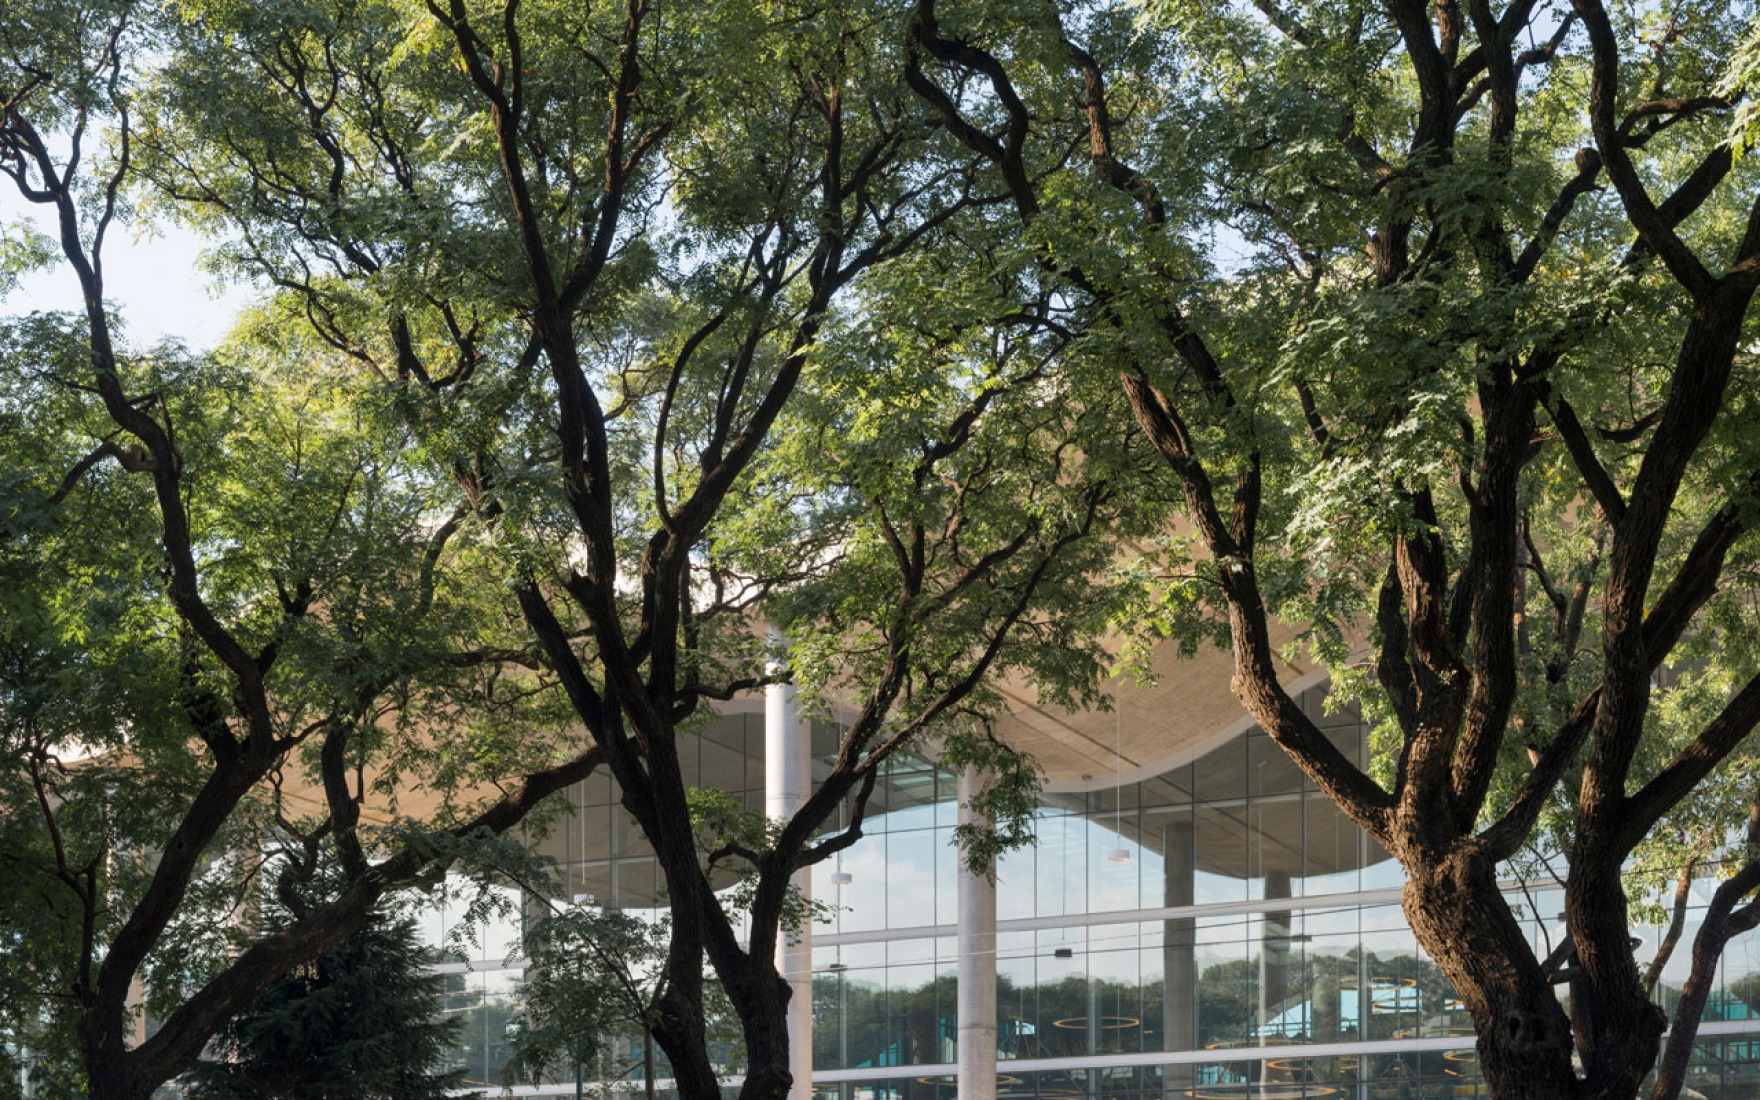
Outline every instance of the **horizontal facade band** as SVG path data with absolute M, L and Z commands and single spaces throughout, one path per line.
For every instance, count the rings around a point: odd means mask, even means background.
M 997 934 L 1042 930 L 1272 912 L 1284 913 L 1315 909 L 1335 909 L 1400 903 L 1403 889 L 1396 887 L 1365 891 L 1319 895 L 1279 897 L 1165 907 L 1120 910 L 999 920 L 996 925 Z M 835 946 L 952 936 L 958 931 L 955 924 L 934 925 L 840 933 L 816 932 L 813 940 L 817 946 Z M 1501 888 L 1512 893 L 1521 891 L 1521 883 L 1511 880 L 1500 884 Z

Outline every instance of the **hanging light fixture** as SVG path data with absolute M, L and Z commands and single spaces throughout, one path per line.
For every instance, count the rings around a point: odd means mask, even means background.
M 1115 818 L 1114 831 L 1122 846 L 1106 850 L 1105 859 L 1112 863 L 1128 863 L 1131 858 L 1130 850 L 1122 845 L 1123 838 L 1122 829 L 1122 715 L 1115 701 Z
M 839 887 L 851 884 L 853 880 L 853 875 L 843 870 L 841 864 L 841 852 L 838 852 L 836 867 L 828 878 L 831 884 Z

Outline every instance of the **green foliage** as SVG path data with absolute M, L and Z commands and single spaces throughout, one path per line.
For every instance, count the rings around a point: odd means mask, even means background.
M 871 699 L 870 719 L 849 731 L 844 780 L 1002 706 L 987 680 L 1014 674 L 1066 704 L 1095 699 L 1109 523 L 1146 520 L 1120 486 L 1139 455 L 1110 386 L 1057 380 L 1058 339 L 1040 329 L 993 341 L 982 325 L 1033 274 L 1017 243 L 984 241 L 983 295 L 961 298 L 972 245 L 930 231 L 972 198 L 969 165 L 941 156 L 916 99 L 897 80 L 903 13 L 883 4 L 828 10 L 793 3 L 654 6 L 622 54 L 628 11 L 558 2 L 459 7 L 470 26 L 409 0 L 55 4 L 10 7 L 0 51 L 0 96 L 20 96 L 3 160 L 24 190 L 67 186 L 77 268 L 118 218 L 175 219 L 217 239 L 217 266 L 274 288 L 214 354 L 115 346 L 116 399 L 92 392 L 112 318 L 19 320 L 1 343 L 0 449 L 16 459 L 0 484 L 6 642 L 21 655 L 7 709 L 13 805 L 38 888 L 62 899 L 53 984 L 80 979 L 80 937 L 100 946 L 151 892 L 155 851 L 229 771 L 231 739 L 251 729 L 263 778 L 225 809 L 141 966 L 160 1010 L 198 997 L 258 931 L 227 920 L 257 874 L 266 836 L 278 882 L 298 881 L 321 851 L 357 875 L 383 851 L 401 852 L 430 876 L 460 858 L 509 870 L 476 836 L 434 831 L 468 820 L 484 795 L 581 751 L 583 721 L 595 736 L 680 737 L 704 702 L 761 684 L 773 659 L 752 628 L 760 614 L 788 636 L 787 669 L 820 706 L 851 693 Z M 779 827 L 703 797 L 666 807 L 725 868 L 783 842 Z M 65 184 L 13 155 L 29 118 L 49 134 L 91 134 Z M 118 408 L 146 407 L 177 451 L 174 483 L 142 464 Z M 791 926 L 812 916 L 791 889 L 769 895 L 750 869 L 732 904 Z M 596 499 L 587 504 L 557 446 L 590 410 Z M 166 585 L 167 510 L 188 512 L 190 565 Z M 535 645 L 529 596 L 551 601 L 573 654 Z M 604 603 L 580 599 L 583 571 L 606 570 Z M 581 697 L 616 690 L 625 709 L 606 720 Z M 19 271 L 42 251 L 28 238 L 4 262 Z M 254 664 L 270 704 L 249 713 Z M 592 388 L 587 404 L 557 394 L 576 380 Z M 555 686 L 578 663 L 572 699 Z
M 652 1044 L 651 1029 L 658 1021 L 657 1004 L 667 979 L 665 964 L 671 917 L 648 921 L 629 914 L 598 908 L 590 902 L 547 912 L 528 921 L 522 941 L 527 964 L 522 992 L 524 1015 L 518 1024 L 514 1057 L 507 1067 L 507 1078 L 531 1084 L 568 1077 L 573 1068 L 583 1066 L 587 1079 L 616 1079 L 627 1076 L 634 1067 L 613 1066 L 609 1058 L 620 1042 L 637 1051 Z M 709 1041 L 726 1043 L 735 1029 L 730 1008 L 716 986 L 710 985 L 703 1006 Z
M 956 772 L 971 767 L 983 780 L 975 794 L 961 806 L 967 817 L 955 827 L 955 838 L 968 870 L 994 883 L 1001 856 L 1034 842 L 1036 816 L 1045 773 L 1031 757 L 986 735 L 958 731 L 944 740 L 940 765 Z
M 1411 141 L 1419 91 L 1388 8 L 1364 3 L 941 3 L 942 35 L 1004 59 L 1013 100 L 970 73 L 947 85 L 975 135 L 1031 119 L 1009 179 L 899 73 L 921 63 L 909 5 L 468 3 L 447 10 L 408 0 L 182 0 L 177 4 L 17 2 L 0 31 L 0 98 L 19 97 L 0 159 L 28 194 L 53 183 L 23 151 L 25 117 L 62 143 L 92 135 L 68 187 L 75 254 L 123 218 L 176 219 L 216 240 L 218 266 L 273 288 L 214 354 L 122 346 L 107 360 L 105 317 L 11 319 L 0 333 L 0 815 L 21 940 L 0 946 L 6 1027 L 66 1035 L 70 1008 L 49 995 L 85 977 L 157 874 L 153 858 L 255 719 L 270 762 L 216 827 L 142 967 L 160 1009 L 194 998 L 256 932 L 227 919 L 263 868 L 297 881 L 321 849 L 357 866 L 384 850 L 535 882 L 535 870 L 461 824 L 483 800 L 599 740 L 647 819 L 695 919 L 724 922 L 720 966 L 740 912 L 789 927 L 812 913 L 782 881 L 891 753 L 930 750 L 991 778 L 958 835 L 975 871 L 1030 838 L 1036 767 L 977 731 L 1003 711 L 1002 677 L 1052 706 L 1095 707 L 1124 635 L 1123 666 L 1146 676 L 1148 649 L 1240 641 L 1228 590 L 1249 575 L 1263 612 L 1301 628 L 1283 656 L 1330 670 L 1335 704 L 1357 703 L 1376 725 L 1374 776 L 1394 781 L 1407 731 L 1365 654 L 1392 645 L 1402 611 L 1377 619 L 1391 547 L 1424 543 L 1470 578 L 1489 404 L 1511 363 L 1536 364 L 1538 416 L 1515 496 L 1523 517 L 1516 688 L 1484 817 L 1507 808 L 1540 750 L 1596 682 L 1610 536 L 1560 426 L 1572 408 L 1597 462 L 1623 485 L 1647 462 L 1642 440 L 1669 389 L 1686 298 L 1643 251 L 1616 196 L 1586 189 L 1561 220 L 1549 213 L 1584 163 L 1587 50 L 1576 33 L 1523 64 L 1521 126 L 1505 142 L 1486 94 L 1465 102 L 1447 145 Z M 1682 179 L 1723 141 L 1750 144 L 1756 44 L 1749 3 L 1616 4 L 1625 67 L 1620 102 L 1738 100 L 1729 125 L 1638 116 L 1631 149 L 1647 179 Z M 666 750 L 710 704 L 781 676 L 822 716 L 855 699 L 820 819 L 793 832 L 677 775 Z M 1743 542 L 1649 707 L 1631 784 L 1654 777 L 1752 671 L 1754 548 Z M 1750 509 L 1760 388 L 1745 352 L 1722 415 L 1676 496 L 1659 565 L 1682 562 L 1700 525 L 1725 502 Z M 1120 374 L 1165 396 L 1209 485 L 1235 494 L 1247 550 L 1210 554 L 1191 525 L 1190 469 L 1153 452 Z M 1680 225 L 1686 242 L 1715 258 L 1742 235 L 1752 159 Z M 1728 851 L 1722 796 L 1685 804 L 1657 843 Z M 174 435 L 174 486 L 126 450 L 118 403 Z M 1100 154 L 1075 69 L 1076 44 L 1104 70 L 1112 152 Z M 193 581 L 169 567 L 166 501 L 187 512 Z M 47 242 L 26 233 L 0 252 L 0 283 L 40 263 Z M 632 975 L 660 931 L 606 928 Z M 1542 826 L 1544 847 L 1568 844 L 1574 807 L 1561 793 Z M 1726 789 L 1746 793 L 1755 767 L 1746 749 L 1726 765 Z M 533 1046 L 534 1065 L 583 1055 L 571 1037 Z M 269 715 L 246 715 L 252 667 Z M 1201 338 L 1216 375 L 1194 368 L 1190 340 Z M 560 924 L 548 952 L 587 940 Z M 1516 279 L 1521 243 L 1543 244 Z
M 187 1094 L 200 1100 L 433 1100 L 458 1095 L 464 1072 L 450 1067 L 463 1019 L 442 1015 L 443 977 L 429 969 L 436 953 L 422 946 L 413 919 L 380 914 L 312 964 L 275 982 L 256 999 L 249 1011 L 229 1023 L 219 1038 L 220 1060 L 202 1062 L 187 1080 Z
M 1738 157 L 1747 155 L 1760 139 L 1760 108 L 1756 105 L 1760 97 L 1760 30 L 1751 28 L 1731 56 L 1729 65 L 1717 89 L 1718 93 L 1736 103 L 1727 139 Z
M 947 144 L 979 153 L 1010 217 L 961 225 L 1025 239 L 1039 279 L 1014 289 L 1015 314 L 1053 318 L 1071 334 L 1059 369 L 1124 379 L 1136 419 L 1164 458 L 1165 529 L 1124 567 L 1125 668 L 1143 676 L 1149 648 L 1230 644 L 1235 694 L 1316 783 L 1406 866 L 1413 927 L 1473 1008 L 1492 1091 L 1564 1093 L 1586 1080 L 1639 1089 L 1660 1029 L 1628 954 L 1625 900 L 1662 888 L 1683 860 L 1753 858 L 1739 825 L 1754 802 L 1755 487 L 1754 164 L 1728 155 L 1752 137 L 1753 3 L 1509 5 L 1163 1 L 1035 9 L 946 3 L 919 7 L 913 80 L 943 122 Z M 1513 996 L 1557 1035 L 1569 1027 L 1532 948 L 1458 904 L 1463 895 L 1499 914 L 1497 874 L 1523 845 L 1568 864 L 1567 908 L 1582 967 L 1570 990 L 1577 1034 L 1601 1036 L 1579 1059 L 1535 1057 L 1502 1038 Z M 1330 674 L 1333 706 L 1356 704 L 1376 726 L 1365 776 L 1331 747 L 1280 686 L 1316 665 Z M 1110 35 L 1121 13 L 1135 17 L 1129 45 Z

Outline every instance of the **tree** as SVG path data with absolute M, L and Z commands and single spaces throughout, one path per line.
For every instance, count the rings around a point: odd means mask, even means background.
M 204 557 L 202 604 L 222 607 L 276 704 L 257 750 L 246 754 L 231 731 L 240 703 L 177 611 L 155 543 L 157 518 L 139 482 L 152 473 L 111 466 L 122 451 L 67 379 L 86 367 L 86 342 L 56 319 L 39 318 L 10 330 L 3 383 L 4 439 L 16 476 L 6 487 L 0 567 L 6 586 L 0 641 L 0 733 L 5 753 L 4 863 L 15 887 L 5 898 L 7 1012 L 54 1067 L 70 1059 L 94 1095 L 143 1095 L 194 1061 L 209 1033 L 251 1001 L 254 987 L 319 956 L 390 887 L 428 879 L 582 770 L 579 764 L 504 800 L 487 815 L 470 799 L 438 819 L 377 828 L 361 823 L 360 806 L 374 795 L 363 769 L 370 743 L 377 768 L 410 757 L 401 774 L 409 792 L 450 772 L 455 787 L 554 757 L 555 741 L 534 735 L 502 759 L 440 752 L 418 724 L 437 712 L 530 735 L 545 725 L 506 700 L 517 677 L 486 680 L 481 661 L 494 623 L 438 562 L 420 566 L 444 541 L 423 530 L 421 497 L 362 433 L 343 429 L 319 395 L 167 352 L 126 367 L 131 386 L 153 377 L 162 396 L 158 414 L 176 424 L 177 459 L 200 471 L 192 511 Z M 262 934 L 229 918 L 261 876 L 286 889 L 310 880 L 318 852 L 366 861 L 358 879 Z M 166 1025 L 140 1045 L 122 1046 L 146 1009 Z M 381 599 L 411 613 L 375 623 Z M 234 434 L 247 421 L 262 434 L 242 447 Z M 295 788 L 317 793 L 316 806 L 292 798 Z
M 273 981 L 336 946 L 392 888 L 429 879 L 596 765 L 591 746 L 561 745 L 508 699 L 519 654 L 497 645 L 495 610 L 453 580 L 452 527 L 433 516 L 422 480 L 322 386 L 253 371 L 267 361 L 124 347 L 103 304 L 102 244 L 121 212 L 132 163 L 133 51 L 150 28 L 149 12 L 128 6 L 9 5 L 0 74 L 0 166 L 21 195 L 50 212 L 55 249 L 85 292 L 85 316 L 8 322 L 0 372 L 0 424 L 9 465 L 0 496 L 1 643 L 0 734 L 4 736 L 9 927 L 24 930 L 5 944 L 9 1012 L 34 1023 L 55 1067 L 70 1061 L 92 1097 L 140 1099 L 190 1066 L 211 1037 Z M 453 788 L 488 777 L 507 781 L 505 796 L 461 804 L 437 820 L 378 830 L 362 824 L 367 762 L 432 759 L 433 742 L 418 728 L 437 714 L 462 725 L 490 713 L 516 749 L 443 762 Z M 226 917 L 267 857 L 278 885 L 309 879 L 320 848 L 338 858 L 348 882 L 284 926 L 244 943 Z M 315 777 L 320 810 L 303 812 L 282 795 L 303 771 Z M 149 1007 L 163 1024 L 139 1044 L 128 1039 Z M 108 145 L 94 135 L 105 118 L 116 128 Z M 436 777 L 410 765 L 406 783 Z
M 669 917 L 650 922 L 622 912 L 594 908 L 589 904 L 556 910 L 529 922 L 522 938 L 526 963 L 523 993 L 524 1014 L 508 1073 L 532 1085 L 574 1069 L 578 1081 L 585 1068 L 602 1066 L 616 1039 L 627 1039 L 640 1050 L 645 1095 L 652 1100 L 657 1075 L 652 1028 L 657 1019 L 656 1002 L 668 979 L 664 969 L 670 940 Z M 726 1024 L 725 1006 L 709 987 L 704 1019 L 709 1032 L 722 1031 L 715 1023 Z
M 1091 702 L 1107 605 L 1087 581 L 1110 560 L 1101 531 L 1126 529 L 1134 438 L 1109 393 L 1051 377 L 1059 331 L 1032 326 L 996 337 L 962 301 L 904 316 L 868 309 L 865 296 L 908 295 L 971 258 L 966 241 L 932 241 L 960 212 L 994 200 L 972 189 L 971 155 L 935 156 L 930 113 L 897 86 L 894 12 L 793 7 L 415 3 L 63 5 L 47 1 L 23 8 L 0 81 L 7 171 L 22 194 L 49 207 L 88 304 L 71 369 L 43 382 L 84 417 L 36 471 L 34 508 L 115 462 L 120 495 L 150 480 L 153 508 L 132 514 L 152 532 L 104 548 L 170 573 L 161 608 L 179 642 L 150 679 L 184 707 L 160 728 L 190 787 L 134 835 L 165 836 L 139 898 L 111 909 L 109 867 L 56 856 L 51 877 L 85 901 L 88 948 L 67 967 L 80 983 L 79 1040 L 93 1095 L 135 1098 L 188 1065 L 209 1034 L 274 980 L 339 942 L 389 889 L 420 880 L 604 760 L 661 862 L 673 916 L 653 1029 L 685 1097 L 719 1096 L 701 1020 L 705 957 L 742 1020 L 749 1097 L 786 1089 L 786 988 L 773 962 L 797 871 L 854 843 L 882 764 L 893 753 L 944 737 L 977 761 L 1009 757 L 981 735 L 991 677 L 1012 673 L 1043 682 L 1052 698 Z M 211 484 L 178 404 L 156 405 L 148 363 L 119 345 L 101 299 L 104 234 L 132 200 L 225 234 L 231 263 L 277 289 L 237 348 L 247 379 L 270 366 L 324 389 L 371 460 L 337 473 L 321 506 L 205 529 L 189 518 Z M 346 881 L 335 898 L 191 984 L 169 1024 L 139 1049 L 124 1051 L 128 982 L 160 951 L 211 854 L 248 829 L 252 799 L 306 741 L 327 805 L 315 818 L 283 822 L 286 874 L 307 875 L 319 851 L 334 852 Z M 776 826 L 692 800 L 674 750 L 702 706 L 783 677 L 857 703 L 831 772 L 798 815 Z M 514 793 L 413 836 L 364 829 L 359 809 L 368 764 L 409 779 L 423 728 L 471 731 L 434 785 L 491 778 Z M 316 576 L 262 548 L 270 530 L 301 536 L 341 528 L 368 556 L 322 555 Z M 1032 273 L 1006 248 L 990 255 L 967 300 L 1009 299 Z M 213 440 L 214 461 L 264 432 L 245 417 Z M 353 526 L 413 490 L 388 535 Z M 234 544 L 256 569 L 217 568 L 205 551 Z M 716 886 L 731 872 L 747 880 L 738 909 Z M 572 722 L 545 724 L 542 700 L 566 701 Z M 140 738 L 133 720 L 109 726 L 117 745 Z M 785 651 L 764 642 L 759 616 L 790 640 Z M 847 802 L 849 826 L 820 835 Z M 269 414 L 299 411 L 265 392 Z
M 1112 372 L 1183 500 L 1181 529 L 1161 564 L 1175 578 L 1160 606 L 1165 634 L 1231 646 L 1240 701 L 1320 788 L 1405 866 L 1407 919 L 1473 1014 L 1482 1072 L 1497 1097 L 1631 1097 L 1655 1062 L 1664 1021 L 1632 957 L 1622 868 L 1635 847 L 1745 749 L 1760 712 L 1748 597 L 1757 452 L 1744 431 L 1755 384 L 1749 315 L 1760 276 L 1760 204 L 1727 136 L 1731 102 L 1752 94 L 1752 68 L 1724 70 L 1753 16 L 1746 4 L 1452 3 L 1083 6 L 1078 12 L 917 0 L 909 83 L 940 114 L 949 140 L 983 157 L 1004 187 L 1048 291 L 1022 311 L 1082 333 L 1097 368 Z M 1361 701 L 1380 722 L 1380 767 L 1362 772 L 1321 737 L 1277 681 L 1271 615 L 1315 624 L 1309 641 L 1333 669 L 1336 695 Z M 1499 865 L 1519 854 L 1550 811 L 1561 823 L 1572 961 L 1549 968 L 1524 939 L 1497 885 Z M 1201 243 L 1221 235 L 1244 257 L 1221 265 Z M 1743 870 L 1710 926 L 1753 890 Z M 1570 983 L 1569 1015 L 1554 994 L 1554 979 Z M 1680 1087 L 1672 1061 L 1657 1093 Z
M 441 1015 L 443 977 L 429 969 L 435 953 L 422 945 L 414 920 L 378 913 L 310 966 L 273 982 L 242 1015 L 227 1023 L 217 1041 L 223 1060 L 200 1062 L 189 1078 L 188 1095 L 200 1100 L 432 1100 L 458 1095 L 464 1073 L 448 1067 L 462 1020 Z
M 167 120 L 147 137 L 156 184 L 237 234 L 237 262 L 283 289 L 281 307 L 382 392 L 503 556 L 506 584 L 659 859 L 674 920 L 655 1032 L 685 1096 L 718 1095 L 699 1017 L 705 954 L 742 1021 L 749 1063 L 743 1094 L 770 1097 L 786 1087 L 785 987 L 773 962 L 795 872 L 854 842 L 883 760 L 996 706 L 985 679 L 1013 670 L 1083 699 L 1098 668 L 1096 601 L 1081 580 L 1108 560 L 1097 534 L 1129 503 L 1114 486 L 1132 431 L 1048 377 L 1057 334 L 1033 330 L 999 340 L 971 327 L 958 307 L 906 324 L 852 307 L 859 297 L 920 276 L 912 257 L 957 213 L 985 199 L 967 186 L 969 157 L 926 158 L 927 113 L 895 85 L 888 12 L 705 5 L 682 13 L 637 1 L 581 18 L 572 5 L 214 9 L 183 29 L 163 93 Z M 803 810 L 775 831 L 740 816 L 695 814 L 673 748 L 699 707 L 782 675 L 857 702 L 833 767 Z M 749 877 L 748 935 L 712 882 L 728 868 Z M 1003 294 L 1021 273 L 1003 256 L 973 291 Z M 760 614 L 791 640 L 788 654 L 767 651 L 752 626 Z M 847 800 L 852 824 L 830 838 L 817 835 Z

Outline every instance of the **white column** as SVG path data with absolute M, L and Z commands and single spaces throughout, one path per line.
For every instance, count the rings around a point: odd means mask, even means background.
M 970 872 L 962 852 L 958 861 L 957 892 L 958 911 L 957 1024 L 958 1097 L 962 1100 L 995 1100 L 997 1075 L 997 1019 L 996 892 L 993 880 Z M 961 824 L 974 820 L 967 804 L 984 788 L 977 770 L 969 766 L 961 771 L 958 782 L 959 814 Z
M 812 785 L 811 727 L 800 718 L 793 684 L 773 684 L 766 688 L 765 725 L 766 814 L 773 819 L 790 818 L 807 802 Z M 792 992 L 788 1006 L 788 1036 L 793 1083 L 787 1100 L 810 1100 L 812 1067 L 812 964 L 811 920 L 793 932 L 785 932 L 777 945 L 776 961 L 779 973 L 789 984 Z M 811 896 L 811 869 L 797 870 L 793 881 L 804 898 Z

